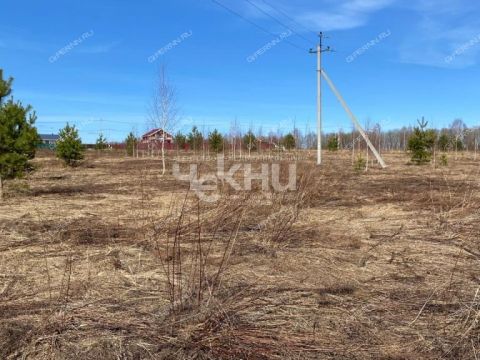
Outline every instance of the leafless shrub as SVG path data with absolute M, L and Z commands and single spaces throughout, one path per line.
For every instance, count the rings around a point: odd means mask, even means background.
M 242 222 L 246 199 L 225 202 L 214 207 L 202 204 L 199 200 L 189 196 L 188 192 L 178 210 L 174 210 L 172 204 L 168 215 L 162 219 L 152 222 L 153 226 L 150 233 L 151 241 L 155 243 L 155 249 L 166 279 L 167 288 L 172 314 L 177 314 L 191 307 L 199 308 L 203 305 L 211 302 L 220 284 L 239 234 L 239 229 Z

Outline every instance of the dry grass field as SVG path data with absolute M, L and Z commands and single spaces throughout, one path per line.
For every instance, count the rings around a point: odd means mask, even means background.
M 0 359 L 429 359 L 475 359 L 480 357 L 480 161 L 475 162 L 469 153 L 450 158 L 449 167 L 411 166 L 405 153 L 384 155 L 389 167 L 383 171 L 376 166 L 360 173 L 354 171 L 348 154 L 326 154 L 325 166 L 317 168 L 312 161 L 297 161 L 297 191 L 262 196 L 257 185 L 252 192 L 235 192 L 225 185 L 218 203 L 199 202 L 187 183 L 175 180 L 168 161 L 169 174 L 161 177 L 161 160 L 153 158 L 129 159 L 119 156 L 89 154 L 79 168 L 66 168 L 50 154 L 43 153 L 33 162 L 37 170 L 24 179 L 6 183 L 6 200 L 0 204 Z M 201 163 L 201 172 L 213 169 L 215 162 Z

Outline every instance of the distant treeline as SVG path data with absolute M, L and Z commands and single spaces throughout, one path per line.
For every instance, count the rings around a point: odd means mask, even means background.
M 277 130 L 264 134 L 261 127 L 257 130 L 242 131 L 237 127 L 233 128 L 227 133 L 222 133 L 215 129 L 211 131 L 201 131 L 195 126 L 188 132 L 177 132 L 171 136 L 172 142 L 167 143 L 166 150 L 183 150 L 200 151 L 213 150 L 217 152 L 224 151 L 256 151 L 306 149 L 317 149 L 317 133 L 312 131 L 303 132 L 297 128 L 290 131 Z M 435 135 L 435 149 L 442 151 L 473 151 L 479 149 L 480 141 L 480 126 L 474 127 L 469 127 L 461 120 L 455 120 L 448 128 L 436 129 L 431 130 Z M 408 143 L 414 132 L 415 126 L 404 127 L 392 130 L 384 130 L 378 124 L 364 129 L 374 146 L 380 151 L 407 151 Z M 336 132 L 322 132 L 322 149 L 338 150 L 367 149 L 366 144 L 360 133 L 355 130 L 348 131 L 340 130 Z M 135 149 L 146 150 L 152 148 L 152 144 L 130 133 L 124 142 L 107 142 L 103 139 L 108 146 L 115 149 L 130 149 L 130 153 Z M 96 144 L 86 145 L 87 148 L 99 148 L 100 136 Z
M 478 149 L 480 142 L 480 127 L 469 128 L 462 120 L 455 120 L 449 128 L 433 129 L 436 135 L 436 148 L 442 151 L 459 150 L 473 150 Z M 373 144 L 380 150 L 393 151 L 405 151 L 408 146 L 408 142 L 414 131 L 414 127 L 403 127 L 399 129 L 383 131 L 379 125 L 365 130 Z M 365 149 L 366 145 L 358 131 L 346 132 L 340 131 L 335 133 L 329 133 L 325 134 L 323 144 L 326 149 L 329 139 L 336 137 L 338 141 L 338 149 L 350 149 L 354 146 Z M 308 134 L 302 137 L 302 145 L 306 148 L 316 148 L 316 134 Z
M 197 127 L 193 127 L 192 131 L 186 134 L 179 132 L 174 136 L 174 144 L 179 145 L 187 144 L 190 149 L 200 150 L 212 140 L 223 143 L 222 148 L 250 149 L 251 150 L 279 148 L 315 149 L 317 145 L 317 132 L 303 132 L 296 128 L 288 132 L 279 131 L 275 132 L 272 131 L 265 135 L 261 129 L 257 131 L 249 130 L 244 133 L 237 129 L 231 130 L 228 134 L 219 135 L 217 130 L 207 133 L 200 132 Z M 462 120 L 455 120 L 449 128 L 435 129 L 437 148 L 442 151 L 457 150 L 471 150 L 478 149 L 480 142 L 480 127 L 469 128 Z M 411 126 L 393 130 L 384 130 L 377 124 L 365 130 L 373 144 L 380 150 L 387 151 L 403 151 L 407 149 L 409 139 L 414 132 L 414 127 Z M 356 148 L 365 150 L 366 144 L 359 132 L 355 130 L 348 132 L 341 130 L 337 132 L 327 132 L 322 134 L 322 147 L 326 149 L 331 147 L 332 139 L 337 140 L 334 142 L 339 150 Z

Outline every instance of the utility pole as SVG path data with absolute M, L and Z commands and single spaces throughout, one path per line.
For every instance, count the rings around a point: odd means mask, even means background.
M 321 151 L 322 141 L 321 137 L 322 121 L 322 110 L 321 93 L 322 89 L 321 85 L 322 71 L 322 61 L 321 56 L 323 52 L 327 52 L 331 50 L 329 46 L 325 48 L 323 46 L 323 40 L 324 36 L 323 32 L 319 32 L 319 43 L 316 50 L 310 49 L 310 54 L 317 54 L 317 165 L 321 165 L 322 161 Z
M 324 34 L 320 31 L 319 36 L 320 40 L 316 51 L 310 49 L 310 54 L 317 54 L 317 110 L 317 165 L 321 165 L 322 161 L 321 150 L 322 150 L 321 145 L 322 140 L 321 137 L 322 120 L 321 95 L 321 80 L 322 76 L 326 81 L 330 88 L 337 98 L 347 114 L 349 116 L 355 127 L 367 144 L 367 157 L 369 148 L 375 156 L 377 160 L 384 169 L 386 164 L 370 140 L 353 113 L 348 106 L 340 93 L 330 78 L 322 67 L 321 56 L 322 53 L 331 51 L 330 46 L 323 48 L 323 42 Z

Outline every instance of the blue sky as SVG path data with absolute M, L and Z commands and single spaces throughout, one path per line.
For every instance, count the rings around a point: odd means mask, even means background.
M 315 130 L 316 58 L 307 52 L 318 40 L 314 32 L 322 30 L 330 37 L 325 41 L 336 50 L 324 55 L 324 66 L 361 122 L 380 123 L 385 129 L 415 124 L 417 118 L 425 116 L 432 126 L 447 126 L 456 118 L 462 118 L 470 127 L 480 124 L 479 86 L 480 74 L 480 3 L 469 0 L 298 0 L 249 0 L 294 30 L 294 34 L 244 0 L 217 0 L 227 7 L 270 32 L 268 34 L 209 0 L 143 1 L 110 0 L 82 1 L 51 0 L 37 1 L 16 0 L 2 3 L 0 15 L 0 68 L 15 78 L 14 97 L 36 108 L 40 133 L 54 133 L 68 121 L 78 125 L 84 142 L 92 142 L 101 130 L 110 140 L 122 140 L 131 129 L 141 134 L 148 126 L 148 111 L 159 66 L 165 63 L 171 82 L 176 86 L 182 118 L 180 129 L 186 131 L 195 123 L 202 129 L 228 131 L 235 117 L 244 129 L 262 127 L 264 133 L 280 128 L 285 134 L 295 125 L 302 130 Z M 351 130 L 351 123 L 334 97 L 324 84 L 324 127 L 326 131 Z M 260 55 L 253 54 L 269 44 L 275 44 Z M 58 52 L 70 44 L 74 44 L 63 55 Z M 154 54 L 158 55 L 154 62 L 149 61 Z

